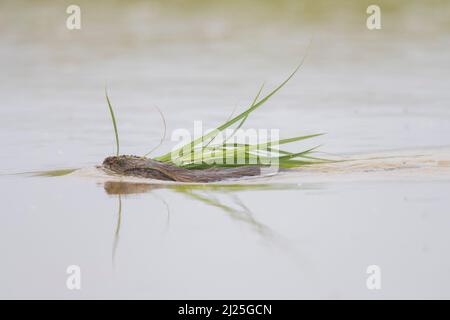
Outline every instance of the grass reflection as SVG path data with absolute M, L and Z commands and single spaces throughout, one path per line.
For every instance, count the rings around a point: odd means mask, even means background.
M 113 263 L 114 261 L 119 239 L 122 220 L 122 196 L 136 194 L 149 193 L 155 196 L 164 203 L 167 209 L 168 218 L 167 223 L 167 229 L 169 225 L 170 208 L 168 203 L 160 196 L 153 192 L 160 189 L 169 190 L 181 194 L 194 201 L 198 201 L 208 206 L 219 209 L 232 219 L 247 225 L 260 236 L 265 239 L 272 241 L 276 235 L 272 229 L 258 220 L 253 213 L 241 200 L 237 194 L 238 192 L 247 190 L 292 190 L 296 189 L 309 190 L 315 190 L 320 187 L 316 184 L 253 184 L 255 185 L 245 184 L 163 184 L 135 183 L 119 181 L 109 181 L 104 183 L 104 190 L 108 195 L 118 195 L 118 216 L 113 245 Z M 218 197 L 226 195 L 230 201 L 223 201 Z
M 113 245 L 112 252 L 112 258 L 113 266 L 115 262 L 115 258 L 118 245 L 120 236 L 120 231 L 122 220 L 122 196 L 120 195 L 118 195 L 118 211 L 117 215 L 118 215 L 117 219 L 116 228 L 114 235 Z

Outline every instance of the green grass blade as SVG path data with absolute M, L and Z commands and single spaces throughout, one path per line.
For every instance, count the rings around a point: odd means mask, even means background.
M 195 157 L 184 158 L 180 159 L 180 165 L 185 167 L 186 166 L 200 168 L 205 168 L 214 166 L 218 167 L 225 166 L 235 166 L 256 164 L 261 165 L 266 165 L 275 161 L 279 163 L 292 163 L 287 160 L 290 160 L 299 157 L 306 159 L 318 146 L 298 153 L 290 153 L 286 151 L 279 152 L 275 155 L 272 155 L 273 151 L 268 153 L 264 149 L 262 153 L 261 150 L 256 150 L 250 151 L 245 147 L 230 149 L 218 149 L 213 153 L 209 153 L 205 152 Z M 308 159 L 314 161 L 307 161 L 299 162 L 298 164 L 317 162 L 323 163 L 325 159 L 311 158 Z M 254 159 L 255 163 L 250 163 L 250 157 Z M 237 162 L 237 158 L 243 160 L 243 162 Z
M 116 155 L 119 156 L 119 137 L 118 132 L 117 125 L 114 112 L 111 104 L 108 95 L 106 88 L 105 89 L 105 94 L 112 120 L 115 135 L 116 149 Z
M 248 114 L 247 116 L 243 118 L 239 124 L 234 130 L 230 136 L 225 139 L 224 143 L 234 136 L 235 133 L 240 129 L 247 119 L 248 118 Z M 264 87 L 264 83 L 263 83 L 253 101 L 251 105 L 252 106 L 254 106 L 256 103 Z M 219 131 L 215 131 L 216 134 L 213 136 L 205 146 L 206 147 L 208 147 L 212 141 L 216 138 L 217 134 L 221 132 Z M 229 121 L 231 117 L 226 121 L 227 122 Z M 234 113 L 234 109 L 233 111 L 232 115 Z
M 234 130 L 230 136 L 226 138 L 224 143 L 225 143 L 236 134 L 236 133 L 242 126 L 248 118 L 248 115 L 244 117 L 239 124 Z M 257 102 L 262 91 L 264 87 L 264 83 L 263 83 L 260 88 L 251 105 L 253 107 Z
M 276 93 L 293 77 L 303 64 L 305 57 L 305 55 L 301 62 L 294 70 L 289 76 L 286 80 L 285 80 L 272 91 L 257 103 L 246 110 L 229 121 L 216 128 L 216 129 L 203 136 L 198 138 L 174 151 L 175 154 L 179 153 L 182 150 L 188 145 L 190 144 L 190 149 L 192 149 L 198 144 L 216 135 L 220 132 L 226 129 L 235 123 L 242 119 L 246 117 L 252 112 L 262 105 L 271 97 Z M 172 151 L 162 156 L 155 158 L 156 160 L 163 161 L 170 161 Z
M 238 121 L 243 118 L 247 116 L 253 111 L 262 105 L 271 97 L 277 92 L 292 78 L 302 65 L 303 61 L 302 62 L 299 66 L 298 65 L 295 69 L 289 76 L 286 80 L 285 80 L 277 87 L 257 103 L 246 110 L 226 123 L 218 127 L 217 130 L 222 131 Z
M 290 159 L 311 153 L 317 147 L 298 153 L 293 153 L 282 150 L 277 150 L 276 148 L 272 148 L 273 145 L 280 145 L 308 139 L 322 135 L 323 133 L 315 134 L 295 137 L 262 143 L 253 145 L 245 144 L 233 144 L 231 143 L 209 147 L 209 148 L 200 147 L 190 150 L 193 151 L 177 158 L 177 161 L 182 165 L 195 163 L 198 164 L 206 160 L 211 161 L 215 159 L 220 159 L 226 155 L 233 154 L 237 157 L 245 154 L 254 153 L 269 152 L 283 154 L 285 155 L 277 158 L 285 157 L 282 159 Z
M 302 152 L 296 153 L 291 153 L 291 154 L 279 157 L 280 160 L 286 160 L 295 158 L 300 157 L 302 157 L 312 152 L 320 147 L 320 145 L 309 149 Z
M 241 146 L 244 146 L 250 149 L 256 150 L 257 149 L 259 150 L 264 148 L 266 149 L 277 150 L 270 147 L 273 145 L 278 145 L 285 144 L 308 139 L 323 135 L 326 133 L 318 133 L 320 134 L 315 134 L 303 136 L 294 137 L 285 139 L 283 139 L 276 141 L 271 141 L 263 143 L 253 145 L 245 144 L 241 144 Z M 235 144 L 225 144 L 225 146 L 229 146 L 232 147 L 237 145 Z

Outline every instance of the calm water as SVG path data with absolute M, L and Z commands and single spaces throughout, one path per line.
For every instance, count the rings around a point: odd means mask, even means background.
M 2 196 L 0 235 L 0 298 L 426 298 L 450 298 L 449 215 L 450 177 L 447 170 L 424 176 L 365 179 L 303 179 L 301 174 L 264 180 L 259 186 L 189 187 L 108 184 L 97 176 L 39 177 L 14 173 L 95 166 L 114 151 L 113 133 L 103 93 L 106 82 L 119 120 L 122 153 L 143 154 L 158 143 L 163 127 L 155 105 L 165 113 L 169 135 L 159 153 L 171 149 L 170 133 L 177 128 L 193 129 L 193 120 L 202 120 L 210 128 L 225 120 L 235 107 L 242 111 L 251 101 L 263 81 L 269 90 L 285 78 L 295 67 L 311 43 L 305 65 L 292 81 L 245 124 L 252 128 L 278 128 L 282 137 L 320 132 L 329 133 L 315 141 L 324 144 L 321 150 L 335 154 L 354 154 L 413 149 L 440 150 L 450 146 L 449 38 L 448 3 L 438 1 L 426 6 L 411 2 L 381 2 L 383 29 L 369 32 L 365 25 L 365 6 L 356 2 L 339 8 L 326 0 L 318 4 L 289 1 L 262 5 L 231 3 L 213 6 L 198 0 L 189 5 L 134 1 L 128 4 L 79 2 L 82 12 L 82 30 L 70 31 L 65 28 L 65 3 L 5 1 L 0 4 L 0 98 L 0 189 Z M 382 289 L 373 291 L 366 289 L 367 266 L 376 264 L 382 269 Z M 78 264 L 82 273 L 82 290 L 66 289 L 66 267 Z

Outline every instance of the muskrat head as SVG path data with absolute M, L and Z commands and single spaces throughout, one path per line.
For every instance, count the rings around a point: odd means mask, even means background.
M 127 170 L 135 168 L 137 159 L 138 160 L 140 160 L 140 158 L 135 156 L 122 155 L 120 156 L 111 156 L 106 158 L 103 162 L 103 166 L 108 169 L 113 170 L 111 171 L 122 173 L 126 171 Z

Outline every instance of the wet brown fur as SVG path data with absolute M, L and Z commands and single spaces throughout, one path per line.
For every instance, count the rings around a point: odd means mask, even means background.
M 103 163 L 103 167 L 121 175 L 133 176 L 160 180 L 199 183 L 204 183 L 239 178 L 247 176 L 253 176 L 260 175 L 260 168 L 257 166 L 246 166 L 230 168 L 189 169 L 178 167 L 174 165 L 146 158 L 134 156 L 122 155 L 107 157 Z

